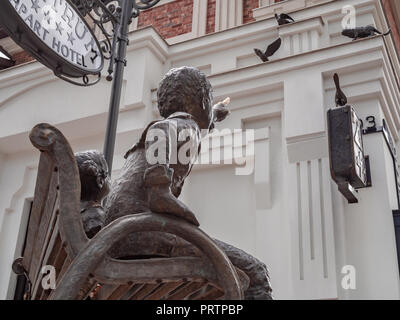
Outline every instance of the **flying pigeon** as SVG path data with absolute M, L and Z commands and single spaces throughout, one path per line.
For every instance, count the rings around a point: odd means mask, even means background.
M 278 39 L 268 46 L 264 54 L 261 50 L 255 48 L 254 51 L 260 58 L 263 62 L 269 61 L 268 57 L 269 58 L 270 57 L 280 48 L 281 44 L 281 38 L 278 38 Z
M 275 14 L 275 17 L 279 25 L 283 25 L 291 23 L 296 21 L 293 18 L 288 15 L 284 13 L 280 14 Z
M 334 76 L 334 80 L 336 88 L 336 92 L 335 97 L 336 107 L 341 106 L 345 106 L 347 103 L 347 98 L 343 91 L 341 90 L 340 86 L 339 77 L 337 73 L 335 73 Z

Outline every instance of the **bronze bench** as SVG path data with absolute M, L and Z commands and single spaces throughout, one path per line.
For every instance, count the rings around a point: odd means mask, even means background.
M 78 170 L 74 155 L 68 142 L 59 130 L 47 124 L 41 124 L 33 128 L 30 135 L 31 142 L 41 153 L 34 197 L 24 253 L 22 258 L 16 260 L 13 267 L 17 273 L 26 275 L 30 284 L 26 299 L 42 300 L 71 299 L 129 300 L 194 299 L 243 299 L 243 292 L 248 288 L 249 280 L 245 273 L 234 267 L 223 251 L 215 243 L 211 238 L 198 228 L 182 220 L 166 214 L 145 213 L 125 216 L 104 227 L 94 238 L 90 239 L 85 234 L 80 213 L 80 182 Z M 205 255 L 201 257 L 154 258 L 123 261 L 109 257 L 107 253 L 111 246 L 131 233 L 144 231 L 158 231 L 173 234 L 196 246 Z M 43 289 L 42 282 L 43 275 L 41 271 L 44 266 L 54 266 L 56 273 L 56 289 Z

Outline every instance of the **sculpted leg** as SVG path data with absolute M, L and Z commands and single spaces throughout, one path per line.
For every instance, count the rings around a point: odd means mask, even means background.
M 235 247 L 218 240 L 214 239 L 217 244 L 226 254 L 233 264 L 240 269 L 245 272 L 250 279 L 250 285 L 248 289 L 245 293 L 245 300 L 272 300 L 272 290 L 270 284 L 268 270 L 265 264 L 249 254 Z
M 164 165 L 156 165 L 146 169 L 144 176 L 145 185 L 147 190 L 149 207 L 151 211 L 158 213 L 168 213 L 184 219 L 193 224 L 199 227 L 199 223 L 195 216 L 187 206 L 173 195 L 170 188 L 172 180 L 173 170 Z
M 272 300 L 272 289 L 270 285 L 268 270 L 265 264 L 249 254 L 233 246 L 218 240 L 214 239 L 217 245 L 224 251 L 235 267 L 240 269 L 247 274 L 250 279 L 250 285 L 245 294 L 245 300 Z M 175 245 L 171 251 L 171 256 L 175 257 L 182 256 L 192 256 L 190 255 L 199 256 L 201 253 L 197 248 L 185 241 L 177 237 L 176 236 Z

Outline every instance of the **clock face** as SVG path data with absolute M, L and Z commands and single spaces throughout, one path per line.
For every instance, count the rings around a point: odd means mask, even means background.
M 351 120 L 352 124 L 353 142 L 353 151 L 354 159 L 355 171 L 360 180 L 365 184 L 367 183 L 367 172 L 364 153 L 363 147 L 362 134 L 362 123 L 355 113 L 354 109 L 351 109 Z

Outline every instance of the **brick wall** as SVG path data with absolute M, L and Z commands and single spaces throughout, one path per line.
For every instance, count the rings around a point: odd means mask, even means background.
M 192 32 L 193 0 L 177 0 L 155 8 L 142 12 L 139 17 L 138 24 L 138 28 L 142 28 L 151 25 L 158 31 L 163 38 L 169 38 Z
M 259 0 L 244 0 L 243 3 L 243 24 L 255 21 L 254 17 L 253 19 L 253 14 L 252 10 L 259 7 Z
M 400 29 L 398 25 L 396 23 L 395 17 L 393 13 L 393 9 L 390 3 L 391 2 L 387 0 L 383 0 L 382 2 L 387 16 L 390 27 L 392 31 L 392 36 L 393 36 L 396 47 L 399 54 L 400 56 Z
M 207 15 L 207 19 L 206 34 L 213 33 L 215 30 L 215 26 L 216 8 L 216 0 L 208 0 Z
M 12 56 L 12 59 L 15 61 L 15 65 L 17 65 L 31 61 L 32 61 L 35 59 L 29 55 L 26 51 L 22 51 L 18 53 L 17 53 Z
M 243 11 L 244 9 L 243 16 L 243 24 L 255 21 L 252 10 L 259 7 L 259 0 L 243 0 Z M 275 3 L 280 2 L 285 0 L 274 0 Z
M 400 28 L 398 24 L 396 23 L 396 19 L 393 10 L 394 10 L 389 0 L 382 0 L 382 2 L 384 9 L 385 10 L 389 25 L 392 31 L 392 36 L 399 56 L 400 58 Z M 400 78 L 397 79 L 399 86 L 400 84 Z

